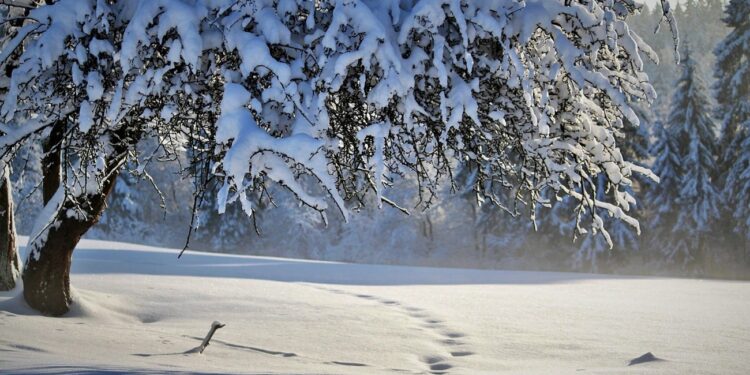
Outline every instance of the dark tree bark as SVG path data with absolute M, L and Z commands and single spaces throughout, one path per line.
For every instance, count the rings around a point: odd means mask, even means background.
M 77 207 L 69 200 L 65 200 L 56 220 L 58 224 L 48 229 L 46 240 L 40 245 L 32 245 L 30 254 L 26 262 L 23 274 L 25 300 L 30 306 L 46 315 L 59 316 L 67 313 L 72 302 L 70 290 L 70 273 L 73 251 L 83 235 L 94 225 L 98 222 L 104 210 L 107 197 L 115 184 L 117 173 L 113 173 L 100 193 L 88 195 L 86 199 L 86 203 Z M 86 215 L 82 218 L 67 218 L 64 213 L 69 209 L 81 209 Z
M 61 120 L 55 123 L 52 127 L 50 134 L 43 144 L 42 173 L 43 178 L 42 185 L 42 195 L 45 206 L 56 193 L 61 183 L 62 176 L 61 172 L 61 148 L 64 135 L 65 126 L 65 122 Z
M 13 289 L 16 284 L 16 279 L 19 274 L 20 267 L 18 258 L 14 217 L 14 210 L 11 186 L 9 173 L 9 169 L 6 165 L 2 180 L 0 180 L 0 291 L 5 291 Z
M 76 197 L 66 196 L 55 218 L 55 224 L 45 230 L 44 240 L 29 242 L 30 252 L 23 271 L 24 296 L 27 303 L 33 308 L 46 315 L 60 316 L 68 312 L 72 301 L 70 290 L 70 273 L 73 251 L 83 235 L 98 222 L 106 206 L 106 200 L 114 187 L 126 149 L 124 138 L 113 133 L 113 153 L 106 161 L 106 177 L 101 183 L 101 190 Z M 61 187 L 61 172 L 60 143 L 62 139 L 64 126 L 57 123 L 44 146 L 45 156 L 43 163 L 43 195 L 46 206 Z M 71 211 L 79 213 L 75 215 L 66 214 Z

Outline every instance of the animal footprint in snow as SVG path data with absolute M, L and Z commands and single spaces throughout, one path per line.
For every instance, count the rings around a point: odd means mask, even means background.
M 435 371 L 444 371 L 452 368 L 453 366 L 449 364 L 445 363 L 435 363 L 437 364 L 430 365 L 430 370 Z
M 449 331 L 441 333 L 443 336 L 454 339 L 457 338 L 465 337 L 466 335 L 462 333 L 458 332 Z
M 446 359 L 445 358 L 435 355 L 430 355 L 426 356 L 421 356 L 420 361 L 426 364 L 433 364 L 442 362 Z
M 455 339 L 449 338 L 450 339 L 445 339 L 440 342 L 444 344 L 444 345 L 451 346 L 457 346 L 464 345 L 464 342 Z
M 433 355 L 425 356 L 420 358 L 420 361 L 427 365 L 429 369 L 431 374 L 444 374 L 445 372 L 453 367 L 451 364 L 447 363 L 445 358 L 441 356 Z

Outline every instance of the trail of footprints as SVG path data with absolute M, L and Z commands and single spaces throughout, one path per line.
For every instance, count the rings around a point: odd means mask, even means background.
M 425 365 L 428 373 L 437 375 L 444 374 L 448 374 L 453 367 L 449 358 L 473 356 L 475 353 L 466 349 L 466 343 L 462 340 L 467 336 L 463 333 L 449 329 L 443 321 L 434 317 L 423 309 L 415 307 L 408 306 L 394 300 L 382 298 L 367 294 L 358 294 L 336 289 L 320 288 L 336 294 L 348 295 L 362 299 L 377 302 L 385 306 L 399 311 L 415 320 L 419 326 L 433 333 L 439 343 L 443 344 L 445 351 L 445 355 L 424 355 L 419 358 L 421 362 Z

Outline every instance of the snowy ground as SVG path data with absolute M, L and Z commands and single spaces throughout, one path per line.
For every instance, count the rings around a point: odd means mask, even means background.
M 0 294 L 0 372 L 17 373 L 237 373 L 326 374 L 435 373 L 468 374 L 579 374 L 583 373 L 644 374 L 746 374 L 750 365 L 750 282 L 611 277 L 583 274 L 488 271 L 360 265 L 199 253 L 188 253 L 179 261 L 174 250 L 99 241 L 83 241 L 75 254 L 73 279 L 78 303 L 68 317 L 56 319 L 36 316 L 12 293 Z M 214 319 L 228 325 L 216 333 L 205 354 L 183 354 L 198 345 Z M 650 351 L 664 360 L 627 367 L 629 360 Z

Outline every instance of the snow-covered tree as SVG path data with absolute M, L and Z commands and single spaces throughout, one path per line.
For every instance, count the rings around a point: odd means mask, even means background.
M 553 264 L 562 264 L 575 267 L 581 265 L 576 263 L 579 241 L 582 235 L 587 236 L 588 232 L 584 227 L 583 222 L 579 228 L 577 217 L 584 217 L 579 210 L 585 208 L 576 206 L 575 199 L 569 196 L 557 196 L 551 189 L 543 192 L 545 202 L 534 205 L 533 231 L 527 238 L 526 247 L 537 250 L 542 254 L 537 254 L 535 258 L 551 259 Z M 595 236 L 601 236 L 598 232 Z
M 650 147 L 650 153 L 655 156 L 650 169 L 660 177 L 660 182 L 648 184 L 645 200 L 649 209 L 648 222 L 648 229 L 646 239 L 649 248 L 663 250 L 666 243 L 673 241 L 672 230 L 676 222 L 679 209 L 678 201 L 681 179 L 683 172 L 680 150 L 675 133 L 675 129 L 657 120 L 652 127 L 653 142 Z
M 479 165 L 473 162 L 469 162 L 464 164 L 459 168 L 455 178 L 455 188 L 457 197 L 469 205 L 473 241 L 475 249 L 482 257 L 486 256 L 490 248 L 501 249 L 505 252 L 512 252 L 520 248 L 525 242 L 525 233 L 529 228 L 528 222 L 515 219 L 520 216 L 527 216 L 528 207 L 524 202 L 513 195 L 514 191 L 509 188 L 510 184 L 503 184 L 497 181 L 494 186 L 487 186 L 482 189 L 477 189 L 476 180 L 479 173 Z M 494 184 L 491 180 L 484 184 Z M 491 191 L 491 195 L 482 194 Z
M 16 241 L 16 229 L 14 213 L 15 206 L 13 196 L 13 189 L 11 179 L 11 171 L 10 160 L 0 160 L 0 291 L 5 291 L 14 288 L 20 272 L 20 266 Z M 11 9 L 5 6 L 0 6 L 0 18 L 3 22 L 0 25 L 0 40 L 6 40 L 10 29 L 20 22 L 13 19 L 21 16 L 23 10 L 19 9 Z M 6 49 L 6 43 L 0 42 L 0 48 Z M 0 99 L 5 99 L 0 89 Z M 2 87 L 1 79 L 0 77 L 0 87 Z
M 750 0 L 731 0 L 726 7 L 724 21 L 731 31 L 714 50 L 717 59 L 715 73 L 716 81 L 715 88 L 716 100 L 718 104 L 716 113 L 722 124 L 720 166 L 724 183 L 723 196 L 729 213 L 732 218 L 733 228 L 740 237 L 745 248 L 750 237 Z
M 609 217 L 605 211 L 601 215 L 605 225 L 609 230 L 605 233 L 598 233 L 594 232 L 586 234 L 580 244 L 574 258 L 574 267 L 578 269 L 587 269 L 593 272 L 599 272 L 602 266 L 614 266 L 615 263 L 624 259 L 623 254 L 637 252 L 640 248 L 640 240 L 637 234 L 633 229 L 622 222 Z M 605 176 L 601 173 L 596 180 L 602 190 L 606 184 Z M 634 213 L 638 214 L 637 218 L 641 219 L 642 215 L 636 211 L 637 207 L 634 207 Z
M 592 271 L 598 272 L 601 266 L 607 264 L 611 266 L 624 258 L 623 254 L 633 253 L 640 249 L 640 240 L 636 232 L 622 221 L 614 219 L 603 212 L 602 217 L 605 227 L 609 229 L 606 234 L 589 233 L 583 240 L 576 254 L 574 264 L 579 268 L 588 263 Z M 633 106 L 639 118 L 640 124 L 626 123 L 622 130 L 617 133 L 620 147 L 623 157 L 637 165 L 645 167 L 650 155 L 649 150 L 648 128 L 653 121 L 651 114 L 641 106 Z M 643 211 L 641 205 L 634 203 L 631 209 L 630 214 L 639 220 L 643 219 Z M 606 187 L 606 175 L 600 173 L 597 177 L 596 182 L 599 187 L 599 194 L 603 195 Z M 649 180 L 635 176 L 633 186 L 627 188 L 642 190 Z
M 209 184 L 204 195 L 196 218 L 197 222 L 194 226 L 193 234 L 194 242 L 202 246 L 207 246 L 213 249 L 220 249 L 224 251 L 231 251 L 235 249 L 247 248 L 252 240 L 259 232 L 258 221 L 264 210 L 265 203 L 261 196 L 256 195 L 252 201 L 256 202 L 254 215 L 248 216 L 238 204 L 226 207 L 224 213 L 219 215 L 216 198 L 219 187 L 214 184 Z
M 0 269 L 0 291 L 6 291 L 14 288 L 20 272 L 20 263 L 17 249 L 13 197 L 10 176 L 10 167 L 7 165 L 2 166 L 0 162 Z
M 729 0 L 674 0 L 670 2 L 674 7 L 675 18 L 681 29 L 689 30 L 690 42 L 695 51 L 710 51 L 726 36 L 729 30 L 721 21 L 725 5 Z M 654 26 L 663 15 L 661 7 L 658 3 L 634 17 L 628 22 L 635 31 L 658 53 L 662 56 L 669 54 L 674 48 L 674 42 L 666 27 L 655 34 Z M 668 115 L 670 99 L 673 95 L 674 88 L 673 83 L 680 77 L 680 68 L 671 61 L 666 60 L 659 64 L 646 63 L 645 69 L 658 94 L 658 98 L 651 107 L 655 113 L 664 118 Z M 705 78 L 707 83 L 714 84 L 710 74 L 714 63 L 714 55 L 709 53 L 692 54 L 707 74 Z M 645 1 L 650 6 L 655 2 Z
M 527 237 L 533 229 L 532 223 L 527 220 L 519 220 L 520 217 L 528 216 L 528 207 L 508 197 L 513 192 L 506 192 L 504 201 L 512 203 L 508 205 L 501 203 L 500 207 L 490 202 L 484 202 L 480 205 L 471 205 L 476 209 L 475 223 L 476 231 L 479 236 L 477 240 L 483 258 L 492 250 L 493 254 L 502 257 L 512 256 L 523 249 L 527 242 Z
M 223 184 L 217 196 L 220 213 L 234 201 L 249 215 L 257 210 L 248 193 L 267 194 L 269 184 L 281 184 L 311 209 L 325 213 L 330 203 L 347 218 L 346 200 L 373 193 L 377 202 L 388 202 L 386 190 L 393 175 L 414 175 L 423 204 L 428 204 L 442 182 L 451 181 L 456 161 L 473 161 L 480 166 L 475 188 L 487 196 L 488 181 L 506 183 L 531 205 L 547 190 L 572 198 L 577 213 L 589 213 L 595 231 L 605 231 L 597 207 L 637 228 L 638 222 L 626 213 L 634 199 L 628 190 L 634 173 L 649 173 L 621 157 L 614 133 L 624 120 L 639 122 L 629 102 L 654 100 L 654 92 L 643 73 L 642 54 L 657 58 L 624 21 L 641 7 L 631 0 L 516 0 L 264 1 L 145 0 L 141 1 L 63 0 L 33 10 L 3 43 L 0 64 L 11 72 L 0 113 L 0 156 L 5 160 L 35 133 L 45 136 L 43 197 L 46 204 L 30 241 L 30 254 L 24 272 L 25 297 L 31 306 L 50 314 L 63 314 L 70 304 L 68 269 L 72 252 L 80 237 L 98 220 L 124 164 L 145 165 L 155 151 L 141 148 L 144 141 L 158 140 L 159 150 L 173 153 L 187 149 L 191 157 L 190 172 L 209 170 Z M 607 174 L 605 196 L 600 200 L 594 178 L 601 173 Z
M 37 141 L 28 143 L 18 149 L 11 163 L 11 184 L 13 187 L 14 200 L 16 204 L 15 214 L 16 223 L 19 233 L 28 234 L 32 229 L 41 201 L 40 187 L 42 180 L 41 165 L 42 167 L 42 149 L 37 136 Z
M 139 200 L 138 183 L 138 176 L 133 173 L 125 173 L 120 175 L 111 194 L 108 198 L 107 209 L 96 226 L 94 235 L 98 237 L 104 237 L 112 239 L 126 239 L 131 237 L 133 233 L 137 233 L 142 238 L 148 238 L 153 235 L 152 223 L 149 223 L 144 211 L 144 205 L 151 204 L 159 205 L 162 202 L 143 202 Z
M 707 242 L 716 226 L 716 221 L 719 216 L 720 194 L 715 183 L 717 144 L 715 131 L 716 127 L 711 115 L 711 103 L 707 89 L 700 76 L 698 69 L 687 48 L 682 64 L 683 74 L 676 84 L 676 89 L 668 122 L 679 149 L 681 172 L 678 185 L 678 206 L 676 223 L 673 228 L 674 244 L 664 249 L 669 260 L 681 259 L 684 265 L 694 261 L 705 261 Z

